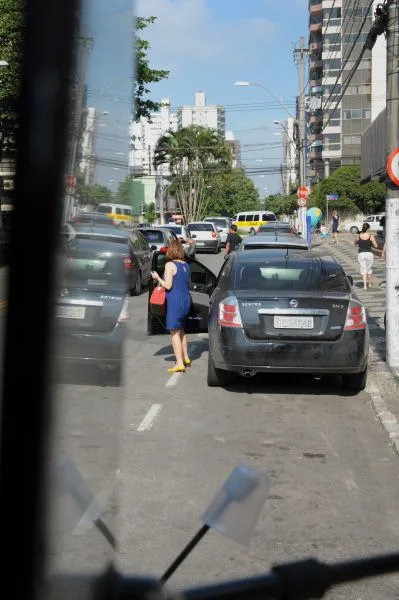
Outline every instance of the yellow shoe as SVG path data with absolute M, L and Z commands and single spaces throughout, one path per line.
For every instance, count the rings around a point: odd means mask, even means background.
M 176 366 L 172 368 L 170 368 L 169 367 L 168 372 L 173 373 L 185 372 L 185 366 Z
M 187 359 L 183 361 L 185 366 L 190 366 L 192 362 L 191 359 Z

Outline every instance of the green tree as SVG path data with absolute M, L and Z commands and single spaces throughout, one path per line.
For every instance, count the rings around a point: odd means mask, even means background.
M 221 134 L 209 128 L 193 125 L 174 132 L 170 130 L 158 140 L 154 157 L 154 165 L 156 169 L 162 165 L 168 165 L 173 179 L 173 191 L 176 195 L 182 214 L 186 222 L 202 219 L 206 208 L 207 186 L 214 174 L 231 168 L 232 155 L 229 147 Z
M 145 215 L 145 218 L 146 222 L 150 223 L 154 223 L 156 220 L 156 216 L 155 203 L 150 203 L 147 208 Z
M 1 80 L 0 91 L 0 159 L 4 152 L 12 158 L 16 150 L 16 133 L 18 118 L 18 111 L 24 32 L 24 2 L 20 0 L 0 0 L 0 59 L 7 62 L 8 66 L 0 67 L 0 76 Z
M 364 184 L 360 183 L 360 165 L 351 165 L 349 166 L 341 166 L 331 174 L 331 176 L 317 184 L 313 189 L 310 196 L 310 206 L 317 206 L 324 211 L 326 210 L 326 195 L 333 194 L 338 194 L 339 198 L 332 206 L 341 213 L 355 213 L 361 211 L 366 213 L 378 211 L 385 199 L 386 191 L 385 184 L 375 181 Z M 332 208 L 331 202 L 329 207 Z
M 149 42 L 140 37 L 139 33 L 136 36 L 136 78 L 134 84 L 135 121 L 143 117 L 149 121 L 151 118 L 151 113 L 156 112 L 160 109 L 161 103 L 153 101 L 147 97 L 150 92 L 149 84 L 161 81 L 169 76 L 169 71 L 163 70 L 152 69 L 149 64 L 148 53 L 150 46 Z M 148 17 L 136 17 L 136 31 L 140 32 L 156 21 L 156 17 L 152 16 Z
M 132 205 L 132 179 L 126 176 L 125 179 L 121 180 L 119 184 L 115 197 L 115 202 L 121 204 Z
M 105 186 L 97 184 L 91 185 L 86 185 L 79 179 L 78 179 L 76 191 L 79 196 L 79 204 L 91 204 L 89 205 L 97 206 L 102 203 L 110 202 L 112 199 L 112 193 L 110 189 Z
M 273 194 L 268 196 L 265 200 L 265 209 L 273 212 L 277 215 L 291 215 L 297 207 L 296 202 L 297 197 L 294 194 L 287 196 L 280 194 Z
M 233 216 L 241 211 L 246 211 L 259 208 L 260 204 L 260 200 L 258 191 L 253 181 L 247 177 L 242 169 L 234 169 L 215 174 L 208 179 L 206 196 L 205 213 L 206 216 Z

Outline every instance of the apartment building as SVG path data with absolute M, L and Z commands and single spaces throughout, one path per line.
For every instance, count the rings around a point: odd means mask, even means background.
M 129 159 L 129 172 L 135 176 L 147 176 L 156 175 L 153 166 L 154 153 L 158 139 L 169 130 L 177 131 L 177 115 L 170 110 L 170 102 L 169 98 L 164 98 L 161 102 L 160 112 L 152 114 L 150 122 L 143 118 L 137 121 L 132 122 L 130 130 L 131 148 Z M 167 167 L 165 166 L 165 175 L 167 175 Z
M 342 88 L 361 51 L 372 23 L 372 13 L 369 0 L 309 0 L 309 77 L 310 95 L 320 100 L 309 113 L 309 133 L 311 177 L 315 181 L 324 178 L 341 165 L 361 163 L 361 135 L 371 123 L 371 100 L 372 68 L 371 55 L 366 53 L 353 76 L 345 93 L 341 99 Z
M 194 106 L 190 106 L 184 105 L 177 110 L 178 129 L 192 125 L 198 125 L 217 130 L 221 135 L 225 136 L 225 107 L 221 105 L 206 105 L 206 96 L 204 92 L 200 90 L 195 93 L 195 102 Z

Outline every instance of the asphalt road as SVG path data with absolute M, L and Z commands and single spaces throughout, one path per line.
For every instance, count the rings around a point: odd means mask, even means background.
M 139 297 L 129 299 L 130 320 L 125 352 L 125 388 L 93 386 L 83 381 L 72 384 L 67 381 L 57 386 L 59 438 L 62 452 L 74 461 L 92 494 L 101 505 L 109 498 L 115 476 L 118 433 L 121 433 L 119 541 L 119 567 L 126 572 L 160 576 L 200 526 L 200 517 L 236 464 L 245 463 L 268 473 L 272 481 L 272 487 L 249 548 L 242 546 L 214 531 L 210 532 L 170 581 L 170 585 L 178 587 L 265 572 L 272 564 L 314 555 L 326 560 L 337 560 L 397 549 L 399 536 L 399 463 L 376 420 L 365 391 L 355 396 L 345 394 L 336 380 L 316 381 L 309 377 L 260 376 L 251 380 L 243 379 L 229 389 L 208 388 L 206 384 L 207 334 L 194 336 L 189 340 L 194 363 L 185 374 L 169 375 L 166 370 L 174 361 L 168 335 L 146 337 L 147 296 L 145 292 Z M 112 550 L 103 535 L 89 525 L 93 502 L 79 508 L 65 489 L 56 516 L 58 523 L 56 541 L 63 549 L 62 559 L 56 562 L 58 568 L 89 570 L 95 565 L 104 565 Z M 337 590 L 329 597 L 334 599 L 379 600 L 398 597 L 399 577 L 391 577 Z M 222 256 L 198 255 L 199 259 L 216 271 L 222 263 Z M 112 514 L 107 514 L 104 519 L 112 531 L 116 532 Z

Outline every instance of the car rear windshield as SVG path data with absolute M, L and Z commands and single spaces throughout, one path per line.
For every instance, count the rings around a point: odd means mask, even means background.
M 259 227 L 259 232 L 289 232 L 290 230 L 290 226 L 289 224 L 285 224 L 279 223 L 275 222 L 277 223 L 272 223 L 263 225 Z
M 180 226 L 174 225 L 170 225 L 172 226 L 166 226 L 161 229 L 169 230 L 176 234 L 176 235 L 180 235 L 182 231 L 182 227 Z
M 199 223 L 197 224 L 191 224 L 187 226 L 187 228 L 190 232 L 193 231 L 214 231 L 213 224 L 209 223 Z
M 74 224 L 88 224 L 106 226 L 114 226 L 113 220 L 105 216 L 101 215 L 97 216 L 79 215 L 74 219 Z
M 162 232 L 161 231 L 151 230 L 143 230 L 142 233 L 145 237 L 148 242 L 156 244 L 157 243 L 163 243 L 164 241 L 164 237 Z
M 112 285 L 122 286 L 126 285 L 127 265 L 126 261 L 129 261 L 127 240 L 124 240 L 124 244 L 120 243 L 111 244 L 89 239 L 75 238 L 64 245 L 63 251 L 61 256 L 63 263 L 63 272 L 64 284 L 72 286 L 80 285 L 91 288 L 106 288 Z
M 327 263 L 320 261 L 295 261 L 289 260 L 265 261 L 257 263 L 240 264 L 236 270 L 235 289 L 239 290 L 308 291 L 316 291 L 323 290 L 333 292 L 350 292 L 349 284 L 343 271 L 337 263 Z
M 226 219 L 208 218 L 207 221 L 213 223 L 219 227 L 222 228 L 224 228 L 228 226 L 228 221 L 227 223 Z

